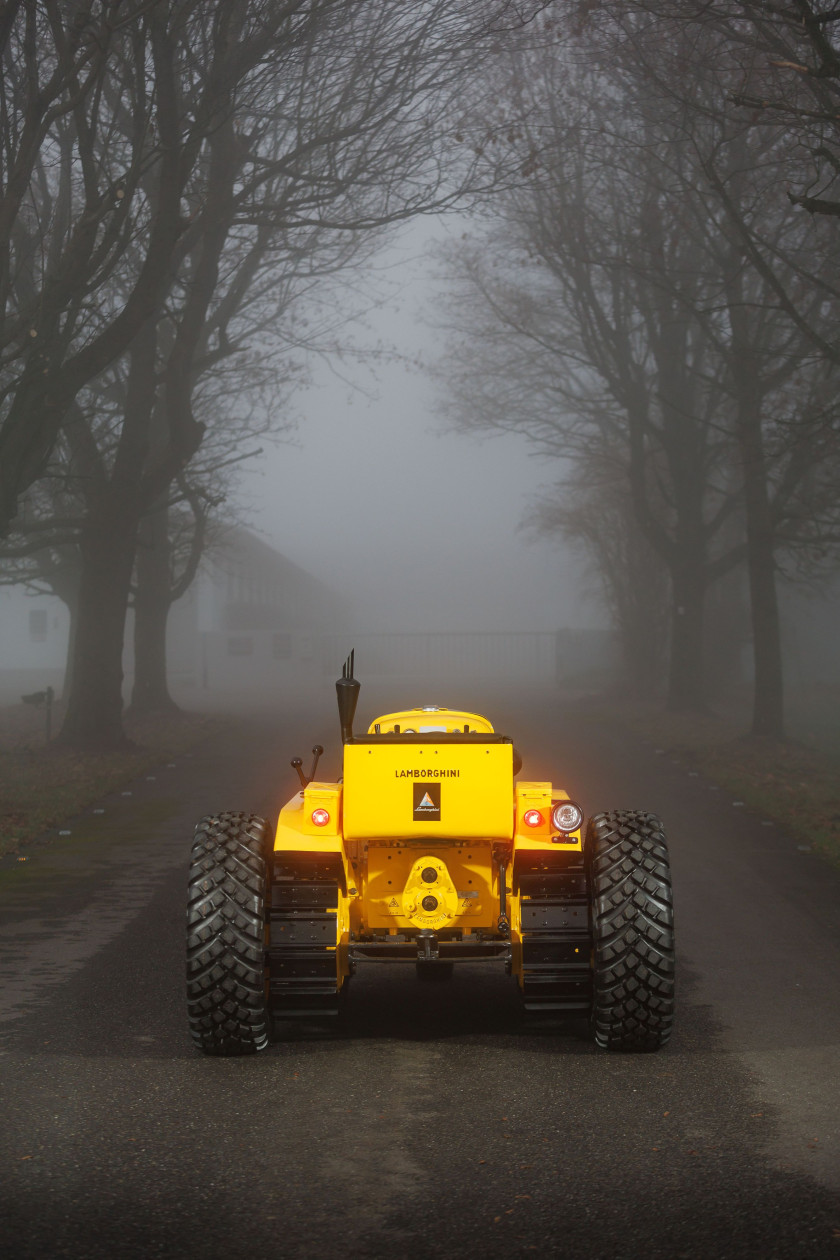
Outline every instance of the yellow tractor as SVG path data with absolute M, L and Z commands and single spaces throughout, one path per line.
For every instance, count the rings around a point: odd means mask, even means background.
M 525 1010 L 587 1017 L 596 1043 L 604 1049 L 656 1051 L 671 1034 L 674 1003 L 674 931 L 668 855 L 662 824 L 654 814 L 634 811 L 603 812 L 588 819 L 566 791 L 547 782 L 516 780 L 522 765 L 511 741 L 479 714 L 430 705 L 379 716 L 362 736 L 352 731 L 359 690 L 352 652 L 336 685 L 343 747 L 343 776 L 337 783 L 316 780 L 319 745 L 310 775 L 293 759 L 302 787 L 282 809 L 275 829 L 255 814 L 223 813 L 206 817 L 196 827 L 190 874 L 187 922 L 187 988 L 190 1031 L 197 1048 L 212 1055 L 250 1054 L 267 1046 L 272 1018 L 334 1014 L 355 970 L 361 963 L 414 963 L 419 980 L 445 979 L 457 963 L 501 963 L 518 984 Z

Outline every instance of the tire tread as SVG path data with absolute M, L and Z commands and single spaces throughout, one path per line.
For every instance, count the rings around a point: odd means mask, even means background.
M 267 824 L 261 817 L 243 813 L 224 813 L 203 818 L 195 828 L 188 887 L 187 920 L 187 1001 L 190 1032 L 195 1046 L 208 1055 L 232 1056 L 256 1053 L 269 1043 L 269 1025 L 265 988 L 265 931 L 267 872 Z
M 667 844 L 661 820 L 654 814 L 632 811 L 613 811 L 592 816 L 587 829 L 586 848 L 592 906 L 594 985 L 592 1023 L 596 1044 L 609 1050 L 656 1051 L 666 1044 L 673 1030 L 675 965 L 673 906 Z

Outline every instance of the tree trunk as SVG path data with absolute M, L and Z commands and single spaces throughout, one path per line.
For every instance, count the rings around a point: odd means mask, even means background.
M 748 416 L 740 415 L 739 440 L 744 478 L 744 495 L 748 552 L 747 559 L 755 673 L 752 726 L 752 735 L 781 739 L 785 737 L 784 720 L 783 668 L 774 553 L 775 541 L 767 485 L 760 414 L 756 408 L 750 408 Z
M 68 609 L 69 617 L 68 639 L 64 674 L 61 697 L 63 701 L 67 701 L 72 691 L 73 681 L 73 674 L 76 640 L 76 634 L 78 619 L 78 599 L 71 603 L 65 602 Z
M 704 617 L 705 577 L 702 564 L 683 564 L 672 571 L 672 602 L 670 656 L 667 706 L 670 711 L 702 711 L 707 707 L 704 679 L 703 627 Z
M 65 719 L 57 743 L 80 750 L 116 750 L 132 746 L 122 727 L 122 661 L 125 621 L 135 549 L 136 525 L 133 511 L 112 503 L 108 511 L 104 507 L 91 518 L 81 545 L 82 568 L 72 673 L 72 685 Z
M 69 617 L 68 637 L 61 697 L 66 703 L 72 688 L 72 675 L 79 601 L 80 567 L 80 555 L 77 546 L 70 544 L 47 549 L 37 555 L 40 574 L 52 591 L 63 603 L 67 609 Z
M 167 711 L 176 712 L 178 708 L 168 691 L 166 652 L 166 636 L 168 616 L 172 600 L 171 589 L 170 552 L 168 512 L 165 505 L 147 514 L 140 524 L 136 562 L 136 580 L 134 638 L 134 682 L 131 701 L 131 711 L 141 713 Z
M 706 603 L 705 629 L 705 674 L 710 696 L 724 699 L 743 684 L 743 647 L 749 638 L 749 615 L 748 596 L 742 568 L 740 564 L 711 583 Z
M 762 421 L 761 359 L 749 335 L 749 326 L 743 307 L 730 298 L 730 314 L 733 330 L 731 369 L 737 409 L 737 439 L 741 465 L 746 524 L 747 556 L 754 663 L 752 735 L 779 739 L 784 739 L 783 668 L 775 567 L 775 534 L 770 503 Z

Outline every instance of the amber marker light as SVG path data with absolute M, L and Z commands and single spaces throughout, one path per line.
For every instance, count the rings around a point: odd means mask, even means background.
M 321 808 L 317 808 L 311 812 L 311 820 L 314 825 L 320 827 L 326 826 L 330 820 L 330 813 L 325 809 Z
M 541 811 L 531 809 L 524 813 L 523 820 L 528 827 L 535 828 L 540 826 L 545 822 Z

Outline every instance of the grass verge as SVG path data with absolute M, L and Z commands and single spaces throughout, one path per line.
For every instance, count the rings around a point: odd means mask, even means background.
M 12 745 L 0 748 L 0 855 L 13 854 L 40 834 L 56 826 L 151 768 L 188 749 L 218 730 L 218 720 L 207 715 L 175 714 L 164 718 L 126 719 L 126 731 L 138 746 L 135 750 L 96 754 L 71 753 L 37 746 Z
M 711 715 L 694 716 L 664 713 L 648 706 L 624 704 L 609 705 L 610 715 L 640 736 L 703 774 L 749 808 L 780 825 L 800 843 L 805 844 L 840 868 L 840 751 L 816 747 L 794 739 L 784 743 L 744 736 L 745 721 Z

